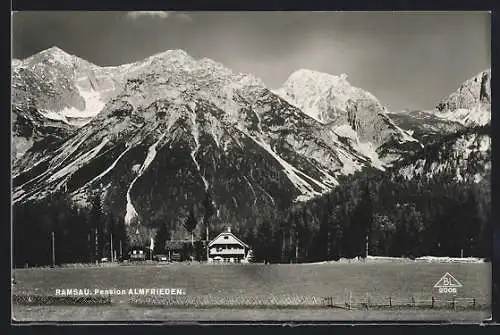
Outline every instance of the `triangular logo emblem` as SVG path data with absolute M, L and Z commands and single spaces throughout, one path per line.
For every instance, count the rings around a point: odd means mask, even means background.
M 448 272 L 439 279 L 439 281 L 433 286 L 436 288 L 453 288 L 462 287 L 462 284 L 455 278 L 449 273 Z

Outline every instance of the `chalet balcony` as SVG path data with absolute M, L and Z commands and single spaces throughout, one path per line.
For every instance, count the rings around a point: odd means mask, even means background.
M 225 248 L 217 250 L 218 249 L 213 248 L 211 249 L 210 250 L 210 254 L 211 256 L 226 255 L 240 255 L 244 256 L 245 255 L 245 251 L 244 249 L 236 248 L 229 248 L 225 249 Z

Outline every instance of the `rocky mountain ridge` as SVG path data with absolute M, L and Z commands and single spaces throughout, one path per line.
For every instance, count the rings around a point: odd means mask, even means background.
M 369 93 L 348 84 L 345 78 L 305 70 L 293 75 L 284 88 L 273 93 L 254 75 L 237 73 L 210 59 L 195 59 L 181 50 L 168 50 L 135 63 L 112 67 L 100 67 L 66 54 L 56 47 L 13 64 L 13 100 L 14 128 L 25 130 L 14 132 L 14 138 L 32 140 L 13 164 L 13 202 L 19 204 L 41 201 L 58 191 L 85 205 L 98 196 L 106 211 L 125 223 L 129 235 L 145 243 L 161 224 L 167 224 L 171 230 L 180 232 L 183 221 L 191 210 L 199 221 L 203 215 L 203 203 L 209 195 L 216 205 L 218 224 L 234 223 L 236 229 L 251 230 L 277 210 L 286 210 L 292 203 L 305 201 L 328 193 L 338 185 L 340 177 L 371 169 L 383 171 L 395 163 L 402 172 L 411 177 L 404 166 L 407 155 L 422 150 L 422 144 L 396 123 L 386 109 Z M 41 128 L 53 125 L 52 135 L 63 129 L 67 131 L 56 138 L 44 138 Z M 479 138 L 478 151 L 485 152 L 485 140 Z
M 439 139 L 443 134 L 450 134 L 471 127 L 480 127 L 489 125 L 491 121 L 491 69 L 487 69 L 470 78 L 460 85 L 457 90 L 439 102 L 434 110 L 417 110 L 403 111 L 396 113 L 389 113 L 390 117 L 402 128 L 412 133 L 412 135 L 423 143 L 433 142 L 435 139 Z
M 345 134 L 340 135 L 326 125 L 310 117 L 266 88 L 260 80 L 251 75 L 235 73 L 218 63 L 208 59 L 196 60 L 181 50 L 171 50 L 150 57 L 141 62 L 114 68 L 100 69 L 100 76 L 95 76 L 94 88 L 112 87 L 110 99 L 99 113 L 72 133 L 65 141 L 46 147 L 40 145 L 27 151 L 14 166 L 14 203 L 23 203 L 42 199 L 57 191 L 71 195 L 76 200 L 87 204 L 92 197 L 100 195 L 108 210 L 122 218 L 130 231 L 150 231 L 160 219 L 178 226 L 178 220 L 194 207 L 197 215 L 201 215 L 200 205 L 209 192 L 217 205 L 221 222 L 239 222 L 239 226 L 253 227 L 255 217 L 278 208 L 285 208 L 294 201 L 303 201 L 328 192 L 338 184 L 337 177 L 367 168 L 384 169 L 384 165 L 360 151 Z M 95 74 L 97 70 L 92 65 L 84 64 Z M 117 78 L 124 81 L 120 91 Z M 116 74 L 106 78 L 104 74 L 112 72 Z M 69 63 L 62 56 L 64 66 Z
M 398 127 L 391 119 L 386 108 L 369 92 L 353 86 L 348 83 L 346 74 L 336 76 L 306 69 L 301 69 L 291 74 L 283 87 L 275 91 L 278 95 L 323 124 L 328 124 L 336 132 L 349 135 L 353 142 L 365 147 L 370 146 L 373 152 L 373 156 L 389 165 L 393 161 L 409 151 L 417 150 L 421 147 L 417 140 L 406 131 Z

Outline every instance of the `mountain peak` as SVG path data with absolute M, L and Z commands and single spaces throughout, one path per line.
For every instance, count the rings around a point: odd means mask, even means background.
M 166 57 L 171 58 L 184 59 L 182 58 L 192 59 L 192 57 L 185 51 L 181 49 L 170 49 L 155 54 L 147 58 L 164 58 Z
M 466 125 L 485 125 L 489 123 L 491 119 L 491 69 L 487 69 L 462 83 L 457 90 L 444 99 L 436 106 L 437 114 L 440 117 L 459 122 Z
M 338 111 L 347 109 L 347 104 L 349 100 L 358 101 L 365 100 L 369 100 L 378 105 L 378 101 L 371 93 L 350 85 L 350 83 L 346 80 L 347 74 L 334 75 L 309 69 L 301 69 L 292 73 L 283 86 L 275 92 L 283 98 L 304 111 L 305 113 L 321 122 L 329 122 L 338 117 Z
M 68 57 L 72 57 L 72 55 L 71 55 L 60 48 L 56 46 L 53 46 L 49 48 L 41 51 L 39 54 L 50 55 L 55 56 Z
M 309 101 L 312 96 L 334 94 L 339 97 L 351 95 L 349 93 L 359 90 L 356 88 L 351 86 L 349 82 L 346 81 L 347 75 L 344 73 L 338 76 L 327 73 L 317 71 L 308 69 L 301 69 L 292 73 L 286 81 L 281 89 L 277 90 L 278 94 L 282 96 L 284 95 L 303 96 L 299 100 L 305 99 Z M 304 108 L 306 105 L 297 101 L 300 108 Z
M 193 86 L 211 88 L 220 87 L 220 85 L 253 86 L 258 86 L 265 87 L 263 81 L 251 74 L 245 73 L 236 73 L 221 63 L 206 57 L 199 59 L 194 58 L 185 51 L 181 49 L 173 49 L 161 52 L 151 56 L 141 61 L 131 64 L 121 65 L 130 73 L 135 73 L 138 75 L 151 72 L 160 73 L 166 71 L 174 73 L 178 76 L 177 81 L 182 84 L 177 87 Z
M 310 83 L 315 82 L 319 84 L 324 84 L 325 82 L 336 83 L 345 82 L 343 83 L 347 84 L 346 77 L 347 79 L 347 74 L 343 73 L 339 76 L 334 75 L 327 73 L 309 69 L 299 69 L 291 74 L 285 84 L 289 83 L 298 82 L 308 82 Z
M 41 51 L 25 59 L 27 63 L 31 63 L 31 61 L 38 63 L 41 59 L 45 59 L 49 60 L 53 62 L 59 63 L 64 65 L 74 63 L 76 59 L 80 59 L 79 58 L 66 52 L 60 48 L 56 46 L 51 47 Z
M 189 67 L 191 65 L 195 62 L 195 59 L 185 51 L 181 49 L 172 49 L 157 53 L 145 59 L 146 62 L 153 64 L 161 63 L 166 64 L 176 64 Z
M 57 46 L 53 46 L 49 48 L 44 50 L 44 51 L 41 52 L 61 53 L 66 53 L 66 52 Z

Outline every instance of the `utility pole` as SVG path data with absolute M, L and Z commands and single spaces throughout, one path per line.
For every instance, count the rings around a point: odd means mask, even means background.
M 152 262 L 153 258 L 154 240 L 151 236 L 151 232 L 150 234 L 150 245 L 149 249 L 150 255 L 150 259 Z
M 366 234 L 365 237 L 365 257 L 367 258 L 369 254 L 369 249 L 368 234 Z
M 295 247 L 295 263 L 298 263 L 298 253 L 299 249 L 298 240 L 298 232 L 296 232 Z
M 55 236 L 54 231 L 51 232 L 52 248 L 52 267 L 56 266 L 55 265 Z
M 110 234 L 110 252 L 111 262 L 115 261 L 114 260 L 113 253 L 113 236 L 111 232 Z
M 331 233 L 329 230 L 327 233 L 327 259 L 329 259 L 331 254 Z
M 281 262 L 283 262 L 285 258 L 286 243 L 285 238 L 285 232 L 283 229 L 282 234 L 282 239 L 281 256 Z
M 209 236 L 208 219 L 205 225 L 206 225 L 206 242 L 205 246 L 206 250 L 206 259 L 208 263 L 209 255 L 209 246 L 208 248 L 209 240 Z
M 91 233 L 90 230 L 87 234 L 87 253 L 88 261 L 91 262 L 92 260 L 92 248 L 91 237 Z
M 95 228 L 95 262 L 97 265 L 98 261 L 98 230 L 99 229 Z

